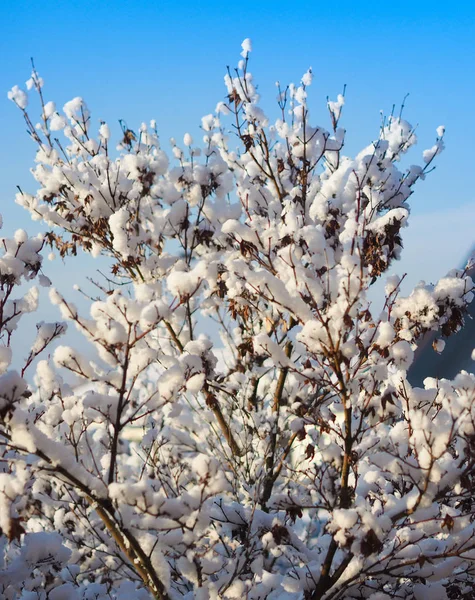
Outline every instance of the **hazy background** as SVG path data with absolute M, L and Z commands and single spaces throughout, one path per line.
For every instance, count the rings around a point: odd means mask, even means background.
M 188 130 L 197 140 L 201 116 L 210 113 L 225 94 L 223 79 L 226 67 L 238 62 L 241 42 L 247 36 L 253 40 L 251 66 L 266 108 L 272 113 L 276 92 L 274 81 L 297 82 L 310 65 L 316 76 L 309 95 L 313 122 L 329 127 L 325 103 L 327 95 L 334 99 L 346 83 L 346 103 L 341 124 L 348 130 L 345 152 L 351 155 L 377 137 L 381 110 L 389 114 L 393 104 L 399 105 L 409 91 L 404 116 L 417 127 L 419 142 L 409 159 L 418 163 L 421 151 L 433 144 L 437 125 L 446 126 L 446 150 L 437 160 L 437 169 L 418 185 L 412 200 L 410 227 L 406 230 L 404 259 L 393 270 L 408 273 L 405 290 L 421 279 L 432 282 L 463 261 L 474 240 L 475 207 L 473 186 L 475 117 L 474 105 L 475 3 L 418 2 L 286 2 L 220 2 L 100 1 L 2 0 L 0 7 L 0 170 L 0 205 L 6 235 L 20 227 L 33 234 L 41 230 L 41 223 L 31 221 L 28 213 L 13 203 L 17 185 L 32 193 L 36 188 L 28 169 L 33 165 L 35 147 L 26 134 L 20 112 L 7 100 L 6 93 L 15 83 L 23 87 L 30 74 L 30 56 L 45 81 L 45 101 L 54 100 L 59 108 L 72 97 L 83 96 L 92 111 L 93 125 L 105 118 L 119 134 L 118 118 L 124 118 L 131 129 L 137 129 L 141 122 L 156 118 L 164 149 L 170 136 L 180 139 Z M 63 266 L 59 260 L 45 264 L 45 272 L 71 299 L 78 300 L 72 286 L 95 272 L 94 260 L 70 260 Z M 39 317 L 48 320 L 60 318 L 45 301 Z M 27 352 L 31 332 L 23 328 L 18 342 Z

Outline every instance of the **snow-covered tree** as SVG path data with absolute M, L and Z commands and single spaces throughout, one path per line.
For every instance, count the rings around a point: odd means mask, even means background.
M 475 534 L 473 492 L 475 469 L 475 376 L 462 371 L 453 381 L 425 379 L 425 389 L 412 388 L 406 376 L 419 341 L 431 329 L 445 337 L 461 328 L 474 283 L 464 271 L 454 270 L 435 285 L 420 284 L 408 297 L 402 297 L 399 278 L 390 276 L 379 304 L 368 302 L 368 291 L 400 254 L 414 184 L 426 175 L 443 146 L 443 127 L 438 128 L 435 145 L 422 154 L 421 166 L 399 167 L 400 161 L 417 140 L 413 128 L 399 114 L 383 119 L 378 137 L 353 158 L 343 155 L 344 133 L 339 121 L 345 97 L 329 102 L 329 129 L 312 126 L 306 100 L 313 73 L 307 71 L 298 85 L 278 86 L 278 118 L 273 123 L 263 110 L 248 65 L 250 41 L 245 40 L 238 68 L 225 76 L 226 96 L 202 122 L 203 144 L 196 145 L 188 133 L 181 144 L 172 140 L 171 158 L 162 149 L 154 121 L 134 132 L 122 123 L 122 139 L 117 147 L 105 121 L 95 126 L 85 101 L 76 97 L 60 110 L 44 97 L 43 81 L 34 69 L 26 88 L 39 99 L 40 123 L 27 110 L 29 94 L 16 86 L 8 94 L 20 110 L 38 150 L 33 174 L 40 187 L 34 195 L 21 191 L 15 200 L 46 226 L 44 235 L 31 239 L 22 231 L 3 241 L 0 260 L 0 525 L 1 529 L 0 596 L 6 600 L 205 599 L 301 600 L 472 597 L 475 580 Z M 80 250 L 110 260 L 111 271 L 91 301 L 90 316 L 80 314 L 64 292 L 51 287 L 49 298 L 91 344 L 90 354 L 57 344 L 51 361 L 41 352 L 66 331 L 66 323 L 41 323 L 21 373 L 11 370 L 10 342 L 22 314 L 36 310 L 39 291 L 24 284 L 38 278 L 41 285 L 51 285 L 42 271 L 42 253 L 48 245 L 69 262 Z

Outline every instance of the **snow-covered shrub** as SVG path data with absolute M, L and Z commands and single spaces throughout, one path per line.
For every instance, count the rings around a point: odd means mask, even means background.
M 399 162 L 416 141 L 414 130 L 400 115 L 385 119 L 378 137 L 352 159 L 343 155 L 344 130 L 339 126 L 344 96 L 328 102 L 330 129 L 312 126 L 306 100 L 313 73 L 309 70 L 298 84 L 278 89 L 279 117 L 273 124 L 262 108 L 248 65 L 250 42 L 246 39 L 238 68 L 225 76 L 226 98 L 202 122 L 203 144 L 196 145 L 188 133 L 181 144 L 172 141 L 172 159 L 162 150 L 154 121 L 135 132 L 122 123 L 122 140 L 114 147 L 109 126 L 102 122 L 96 131 L 85 101 L 76 97 L 60 110 L 44 98 L 43 81 L 34 70 L 27 87 L 38 94 L 42 117 L 37 125 L 27 110 L 29 95 L 16 86 L 10 93 L 38 146 L 34 175 L 40 187 L 34 195 L 21 191 L 16 200 L 48 227 L 42 238 L 29 239 L 21 232 L 3 244 L 0 266 L 0 438 L 1 442 L 0 507 L 1 546 L 0 595 L 6 599 L 222 599 L 451 598 L 471 597 L 475 577 L 475 544 L 473 490 L 475 463 L 475 376 L 462 372 L 452 381 L 426 380 L 425 389 L 411 388 L 406 375 L 421 336 L 433 329 L 447 336 L 461 328 L 474 283 L 464 271 L 453 271 L 434 286 L 420 286 L 403 299 L 397 277 L 389 278 L 379 307 L 368 303 L 367 291 L 399 256 L 414 184 L 425 176 L 443 145 L 443 128 L 438 128 L 436 144 L 423 153 L 421 165 L 402 170 Z M 49 342 L 65 331 L 64 323 L 41 324 L 24 368 L 37 368 L 34 377 L 9 371 L 11 336 L 22 313 L 35 309 L 38 295 L 34 288 L 13 301 L 12 291 L 25 279 L 50 284 L 41 271 L 41 252 L 45 242 L 68 261 L 80 250 L 109 258 L 112 272 L 91 302 L 90 316 L 81 315 L 61 290 L 51 289 L 50 299 L 91 343 L 91 356 L 60 345 L 49 359 L 35 360 Z M 77 377 L 77 386 L 63 380 L 65 370 Z

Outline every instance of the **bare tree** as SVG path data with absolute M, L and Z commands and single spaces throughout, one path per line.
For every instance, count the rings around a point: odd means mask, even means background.
M 114 149 L 106 122 L 94 134 L 89 111 L 81 97 L 68 102 L 61 111 L 43 97 L 43 81 L 34 69 L 29 85 L 40 100 L 40 123 L 27 110 L 28 94 L 16 86 L 10 93 L 38 147 L 34 175 L 40 187 L 34 195 L 21 191 L 16 200 L 49 227 L 43 237 L 30 239 L 22 232 L 4 241 L 0 265 L 0 441 L 1 445 L 0 524 L 3 532 L 0 595 L 7 599 L 230 599 L 234 598 L 294 600 L 472 597 L 475 549 L 473 515 L 475 376 L 463 372 L 452 381 L 425 380 L 425 389 L 412 388 L 405 376 L 420 338 L 431 329 L 446 337 L 460 328 L 474 285 L 465 272 L 454 270 L 435 285 L 420 285 L 407 297 L 400 296 L 400 279 L 389 277 L 380 306 L 370 305 L 366 292 L 400 254 L 414 184 L 426 175 L 443 146 L 443 128 L 438 128 L 435 146 L 423 153 L 422 165 L 399 170 L 399 160 L 416 142 L 414 130 L 399 114 L 384 119 L 378 138 L 352 159 L 343 155 L 344 131 L 339 125 L 344 96 L 328 102 L 330 129 L 311 125 L 307 103 L 310 70 L 298 84 L 278 89 L 279 118 L 272 125 L 262 108 L 248 66 L 250 42 L 245 39 L 240 66 L 226 75 L 227 96 L 202 122 L 204 137 L 200 148 L 187 133 L 182 146 L 173 141 L 171 162 L 161 148 L 154 121 L 134 132 L 123 122 L 120 146 Z M 36 288 L 14 301 L 12 295 L 24 279 L 50 285 L 41 271 L 44 244 L 69 262 L 80 250 L 109 258 L 111 267 L 86 318 L 55 288 L 49 298 L 96 349 L 98 360 L 67 346 L 56 347 L 52 360 L 35 360 L 67 328 L 65 323 L 41 324 L 21 375 L 9 370 L 11 336 L 22 313 L 36 309 Z M 198 331 L 198 326 L 219 330 L 221 344 Z M 65 369 L 83 382 L 75 387 L 61 378 Z

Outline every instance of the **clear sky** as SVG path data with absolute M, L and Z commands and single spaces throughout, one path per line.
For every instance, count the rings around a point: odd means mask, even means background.
M 438 124 L 445 124 L 447 149 L 438 162 L 437 171 L 419 189 L 415 201 L 417 211 L 430 212 L 450 209 L 472 202 L 474 194 L 471 182 L 474 165 L 472 148 L 475 131 L 475 1 L 450 2 L 415 0 L 411 2 L 326 1 L 275 2 L 242 0 L 237 2 L 144 0 L 104 2 L 97 0 L 1 0 L 0 5 L 0 122 L 2 126 L 2 210 L 15 191 L 16 183 L 25 185 L 34 147 L 25 135 L 20 115 L 5 96 L 13 84 L 23 84 L 29 76 L 31 55 L 46 83 L 46 97 L 60 104 L 79 94 L 85 98 L 98 122 L 100 118 L 113 122 L 122 117 L 132 126 L 156 117 L 163 139 L 196 129 L 202 115 L 209 113 L 224 95 L 222 79 L 226 65 L 238 62 L 242 38 L 249 37 L 253 40 L 252 68 L 265 101 L 270 108 L 275 96 L 274 81 L 297 81 L 310 65 L 316 74 L 310 100 L 315 120 L 325 121 L 325 96 L 335 96 L 347 83 L 347 100 L 343 123 L 348 130 L 348 153 L 356 150 L 377 134 L 380 110 L 390 111 L 409 92 L 405 115 L 411 122 L 419 124 L 420 150 L 432 144 Z
M 475 3 L 468 0 L 455 2 L 408 0 L 390 2 L 306 0 L 291 2 L 245 0 L 230 2 L 137 0 L 104 2 L 100 0 L 0 0 L 0 119 L 2 139 L 0 146 L 0 211 L 4 216 L 6 232 L 21 226 L 33 234 L 40 226 L 13 203 L 17 183 L 30 192 L 35 189 L 28 171 L 33 162 L 34 146 L 26 135 L 20 114 L 6 97 L 8 89 L 29 79 L 31 56 L 46 83 L 45 97 L 60 106 L 77 94 L 86 98 L 95 119 L 104 119 L 112 124 L 122 117 L 133 130 L 143 121 L 156 117 L 162 139 L 198 133 L 201 116 L 210 112 L 225 93 L 222 79 L 227 65 L 234 65 L 239 60 L 240 42 L 247 36 L 253 40 L 252 68 L 266 106 L 271 108 L 276 94 L 274 83 L 297 81 L 310 65 L 316 74 L 311 90 L 310 106 L 316 122 L 327 125 L 325 103 L 327 95 L 334 97 L 347 85 L 346 102 L 342 124 L 348 130 L 346 151 L 351 155 L 377 136 L 381 109 L 387 113 L 409 93 L 404 116 L 418 127 L 419 144 L 411 158 L 416 162 L 421 151 L 433 143 L 437 125 L 446 125 L 446 151 L 437 159 L 437 170 L 418 186 L 413 199 L 413 217 L 406 245 L 406 258 L 396 270 L 409 272 L 408 281 L 433 280 L 454 264 L 458 264 L 474 241 L 475 207 L 474 175 L 475 103 Z M 72 281 L 92 266 L 88 263 L 62 269 L 57 263 L 51 270 Z

